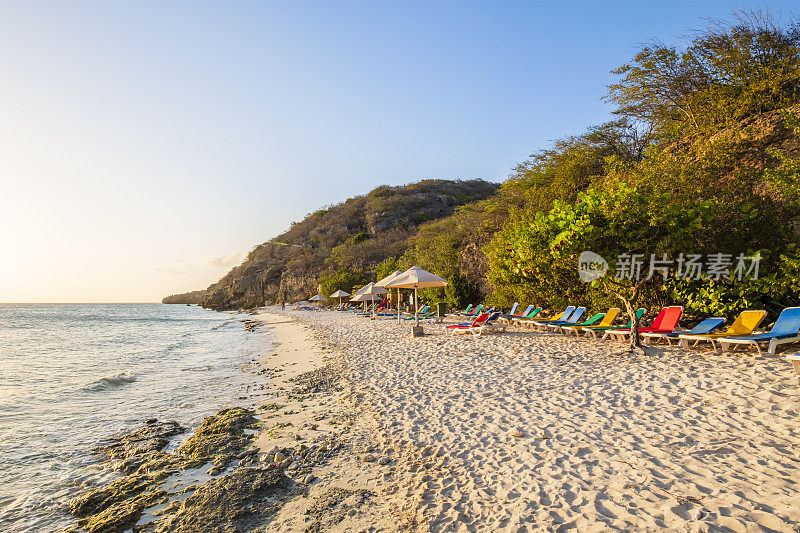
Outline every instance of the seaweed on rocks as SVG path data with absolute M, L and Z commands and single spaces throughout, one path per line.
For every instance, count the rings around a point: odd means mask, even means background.
M 303 373 L 297 376 L 292 381 L 296 384 L 290 393 L 294 396 L 322 393 L 331 393 L 341 391 L 342 387 L 339 383 L 341 373 L 331 365 L 327 365 L 321 368 Z
M 127 473 L 131 473 L 135 471 L 149 458 L 167 446 L 170 437 L 184 433 L 186 429 L 174 421 L 162 422 L 152 419 L 147 421 L 145 426 L 133 432 L 112 437 L 105 442 L 95 447 L 92 452 L 113 460 L 119 460 L 114 464 L 113 469 Z
M 239 452 L 252 442 L 252 436 L 245 433 L 245 429 L 252 429 L 256 427 L 257 421 L 252 411 L 240 408 L 221 409 L 217 414 L 207 417 L 195 433 L 177 449 L 176 453 L 188 458 L 211 458 L 214 467 L 221 469 L 226 467 L 234 459 Z
M 281 503 L 279 497 L 287 491 L 291 483 L 281 470 L 255 467 L 242 467 L 225 476 L 211 480 L 196 489 L 193 494 L 176 506 L 175 511 L 155 522 L 153 530 L 159 533 L 174 531 L 212 532 L 225 531 L 243 531 L 247 530 L 275 512 Z
M 152 492 L 152 487 L 167 478 L 169 474 L 163 472 L 155 474 L 139 474 L 129 475 L 114 481 L 106 487 L 86 493 L 69 501 L 69 509 L 72 514 L 79 517 L 85 517 L 101 513 L 110 507 L 146 493 Z
M 210 463 L 214 466 L 207 473 L 212 476 L 222 473 L 233 460 L 251 461 L 257 449 L 244 450 L 252 443 L 253 437 L 245 431 L 255 428 L 258 423 L 252 411 L 240 408 L 229 408 L 206 418 L 196 432 L 173 453 L 164 452 L 168 438 L 186 431 L 175 422 L 161 422 L 150 420 L 145 426 L 130 433 L 118 436 L 95 448 L 95 452 L 109 459 L 111 467 L 123 473 L 123 477 L 105 486 L 78 496 L 68 502 L 70 512 L 79 518 L 77 526 L 89 532 L 111 532 L 128 530 L 143 531 L 176 517 L 168 514 L 154 523 L 136 525 L 146 510 L 155 505 L 170 502 L 170 497 L 185 492 L 186 488 L 178 489 L 174 494 L 163 488 L 164 482 L 174 474 Z M 247 510 L 259 502 L 264 503 L 265 494 L 272 494 L 279 487 L 284 487 L 285 476 L 279 471 L 267 474 L 267 469 L 238 468 L 226 476 L 211 480 L 195 488 L 186 501 L 208 501 L 218 499 L 227 508 L 234 505 L 242 505 Z M 193 506 L 185 502 L 174 510 L 180 517 L 171 530 L 197 530 L 184 526 Z M 245 515 L 227 512 L 234 519 Z M 223 496 L 214 491 L 233 491 Z

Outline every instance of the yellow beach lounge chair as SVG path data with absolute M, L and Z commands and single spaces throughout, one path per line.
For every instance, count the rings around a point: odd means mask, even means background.
M 736 336 L 746 336 L 751 334 L 761 323 L 765 318 L 767 314 L 765 310 L 748 310 L 740 313 L 729 328 L 725 332 L 719 333 L 699 334 L 701 335 L 683 334 L 679 335 L 679 342 L 682 348 L 689 348 L 689 342 L 694 341 L 694 347 L 701 341 L 706 341 L 711 343 L 713 348 L 717 340 L 722 338 Z
M 718 339 L 718 342 L 721 346 L 724 353 L 732 344 L 735 350 L 736 345 L 745 344 L 754 345 L 757 349 L 760 356 L 761 352 L 760 343 L 768 343 L 768 354 L 774 355 L 778 345 L 792 343 L 800 341 L 800 307 L 790 307 L 784 309 L 769 332 L 756 335 L 750 335 L 742 337 L 726 338 Z
M 614 322 L 621 311 L 619 308 L 610 308 L 605 314 L 600 322 L 596 324 L 585 323 L 581 325 L 565 325 L 561 326 L 561 331 L 568 336 L 574 332 L 579 338 L 581 333 L 587 326 L 591 326 L 595 328 L 603 328 L 610 327 Z

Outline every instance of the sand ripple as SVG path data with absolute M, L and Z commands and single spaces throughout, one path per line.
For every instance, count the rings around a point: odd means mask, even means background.
M 481 337 L 446 337 L 441 326 L 426 325 L 427 337 L 416 339 L 393 321 L 371 321 L 343 313 L 303 313 L 301 317 L 346 354 L 359 399 L 374 411 L 379 434 L 397 450 L 397 475 L 386 490 L 398 513 L 415 526 L 437 530 L 489 530 L 506 531 L 552 529 L 608 530 L 705 529 L 797 531 L 800 526 L 800 385 L 789 364 L 777 356 L 761 357 L 686 351 L 678 348 L 652 348 L 650 356 L 619 355 L 621 345 L 529 331 Z

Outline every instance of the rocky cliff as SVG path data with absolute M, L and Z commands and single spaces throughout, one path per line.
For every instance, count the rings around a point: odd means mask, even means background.
M 498 193 L 499 185 L 481 180 L 458 181 L 444 180 L 424 180 L 407 186 L 381 186 L 362 196 L 350 198 L 341 203 L 309 214 L 304 220 L 292 224 L 288 231 L 256 247 L 244 262 L 206 290 L 201 305 L 214 309 L 248 308 L 283 300 L 291 301 L 307 297 L 316 292 L 320 274 L 345 269 L 369 272 L 385 258 L 402 256 L 421 224 L 452 215 L 457 207 L 485 199 Z

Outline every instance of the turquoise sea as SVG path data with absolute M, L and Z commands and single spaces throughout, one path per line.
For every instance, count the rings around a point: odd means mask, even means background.
M 0 305 L 0 531 L 52 531 L 75 523 L 65 510 L 66 501 L 81 491 L 110 479 L 116 475 L 100 468 L 90 451 L 95 444 L 118 432 L 134 429 L 151 417 L 174 421 L 195 428 L 206 416 L 225 406 L 252 406 L 260 392 L 253 359 L 268 350 L 267 335 L 247 333 L 242 322 L 248 315 L 214 312 L 194 306 L 151 304 L 12 305 Z

